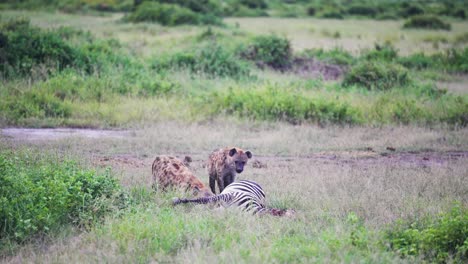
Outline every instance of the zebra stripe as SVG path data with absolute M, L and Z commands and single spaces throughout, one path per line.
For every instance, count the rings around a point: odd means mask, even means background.
M 242 181 L 235 182 L 227 186 L 220 194 L 209 197 L 205 197 L 194 199 L 180 199 L 178 198 L 174 199 L 173 204 L 176 205 L 182 203 L 194 203 L 203 204 L 212 203 L 220 201 L 223 202 L 225 207 L 236 206 L 246 211 L 253 211 L 254 214 L 262 212 L 266 210 L 265 203 L 265 193 L 260 185 L 252 181 L 244 180 L 240 180 Z

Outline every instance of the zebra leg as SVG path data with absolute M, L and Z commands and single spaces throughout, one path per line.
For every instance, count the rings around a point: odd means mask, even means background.
M 191 203 L 204 204 L 216 202 L 223 199 L 224 200 L 226 200 L 226 194 L 218 194 L 220 195 L 216 195 L 209 197 L 202 197 L 194 199 L 178 198 L 174 198 L 173 201 L 173 205 L 177 205 L 183 203 Z

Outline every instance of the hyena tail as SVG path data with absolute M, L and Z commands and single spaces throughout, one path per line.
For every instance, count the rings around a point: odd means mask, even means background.
M 173 201 L 173 205 L 177 205 L 183 203 L 192 203 L 203 204 L 214 203 L 219 201 L 228 199 L 229 194 L 219 194 L 217 195 L 216 195 L 208 197 L 203 197 L 194 199 L 178 198 L 174 198 Z

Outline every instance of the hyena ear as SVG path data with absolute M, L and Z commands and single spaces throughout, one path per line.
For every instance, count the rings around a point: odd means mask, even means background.
M 251 159 L 252 157 L 252 153 L 249 151 L 247 151 L 245 152 L 248 158 Z
M 229 152 L 229 156 L 231 157 L 235 155 L 237 152 L 238 151 L 234 148 L 232 148 Z

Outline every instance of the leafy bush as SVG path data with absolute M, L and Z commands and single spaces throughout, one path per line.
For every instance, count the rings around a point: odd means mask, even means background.
M 415 16 L 411 17 L 404 25 L 403 28 L 415 28 L 428 29 L 432 29 L 439 30 L 437 29 L 445 30 L 449 30 L 451 29 L 451 25 L 442 21 L 441 19 L 435 16 L 425 15 L 417 15 L 419 16 Z
M 78 49 L 72 47 L 64 41 L 59 34 L 53 31 L 44 31 L 34 27 L 31 27 L 28 20 L 20 18 L 16 20 L 11 20 L 1 25 L 2 31 L 0 34 L 0 72 L 3 78 L 9 78 L 31 74 L 31 70 L 38 65 L 44 65 L 48 72 L 52 72 L 55 70 L 62 70 L 69 67 L 85 68 L 90 64 L 87 57 Z
M 387 90 L 396 87 L 403 87 L 410 83 L 410 80 L 408 72 L 405 68 L 397 64 L 386 63 L 377 61 L 363 61 L 354 66 L 345 76 L 343 83 L 344 86 L 356 85 L 365 87 L 370 90 Z
M 395 60 L 398 56 L 398 52 L 392 45 L 388 44 L 381 45 L 379 44 L 375 44 L 375 48 L 366 53 L 365 53 L 363 57 L 368 60 L 376 60 L 391 61 Z
M 435 68 L 438 62 L 439 61 L 435 59 L 435 56 L 426 56 L 425 54 L 421 53 L 416 53 L 406 57 L 401 57 L 396 61 L 401 64 L 407 68 L 420 70 L 430 68 Z
M 197 4 L 197 1 L 189 1 L 187 2 L 181 1 L 186 4 L 181 5 L 170 3 L 161 3 L 146 1 L 140 5 L 139 4 L 134 12 L 125 18 L 127 21 L 134 22 L 157 22 L 167 26 L 174 26 L 184 24 L 213 24 L 218 25 L 222 23 L 216 12 L 208 12 L 209 7 L 205 7 L 204 5 Z
M 344 16 L 340 13 L 342 12 L 336 11 L 325 11 L 327 12 L 323 12 L 320 17 L 322 18 L 333 19 L 344 19 Z
M 187 8 L 172 4 L 168 4 L 164 3 L 162 4 L 154 2 L 144 2 L 138 6 L 136 10 L 125 19 L 131 22 L 157 22 L 163 25 L 172 26 L 183 24 L 200 24 L 200 18 L 198 14 Z
M 268 6 L 266 1 L 264 0 L 239 0 L 239 1 L 241 4 L 246 6 L 252 9 L 266 9 Z
M 328 101 L 317 98 L 309 98 L 292 90 L 283 89 L 269 86 L 265 88 L 253 90 L 251 89 L 230 89 L 226 94 L 215 94 L 209 100 L 215 104 L 213 110 L 217 113 L 224 112 L 228 114 L 233 114 L 245 117 L 262 120 L 283 120 L 295 124 L 306 121 L 310 122 L 329 123 L 358 123 L 360 119 L 358 112 L 346 104 L 339 103 L 334 100 Z
M 21 242 L 36 234 L 47 233 L 65 224 L 88 225 L 99 219 L 114 207 L 123 208 L 129 200 L 117 182 L 109 173 L 99 174 L 93 171 L 80 169 L 73 161 L 55 161 L 50 159 L 36 160 L 34 156 L 26 153 L 17 154 L 3 150 L 0 154 L 0 220 L 0 234 L 1 238 Z
M 153 68 L 160 70 L 171 68 L 186 69 L 195 74 L 203 73 L 211 77 L 229 77 L 237 79 L 250 76 L 250 72 L 249 65 L 236 56 L 230 51 L 223 46 L 217 43 L 211 42 L 204 45 L 196 49 L 177 53 L 167 58 L 160 58 L 153 63 Z
M 351 15 L 355 15 L 371 17 L 375 17 L 379 12 L 377 8 L 371 6 L 365 5 L 353 5 L 347 9 L 347 13 Z
M 401 10 L 401 16 L 405 17 L 409 17 L 417 15 L 421 15 L 424 14 L 424 9 L 419 6 L 415 5 L 409 5 Z
M 269 35 L 267 36 L 259 36 L 254 39 L 253 42 L 246 51 L 243 52 L 243 56 L 249 59 L 255 61 L 259 65 L 267 65 L 275 69 L 283 70 L 289 67 L 291 62 L 292 56 L 292 51 L 290 43 L 288 39 L 276 36 L 277 35 Z
M 443 263 L 453 259 L 456 262 L 462 263 L 468 261 L 468 210 L 460 205 L 452 207 L 451 212 L 440 214 L 437 219 L 428 219 L 418 220 L 411 223 L 401 223 L 388 231 L 387 238 L 390 242 L 391 248 L 404 256 L 413 255 L 420 255 L 432 262 L 433 261 Z
M 408 68 L 421 69 L 432 69 L 453 72 L 468 72 L 468 48 L 462 50 L 452 49 L 448 50 L 444 53 L 439 53 L 431 55 L 426 55 L 422 53 L 413 54 L 407 57 L 400 57 L 397 61 L 403 65 Z

